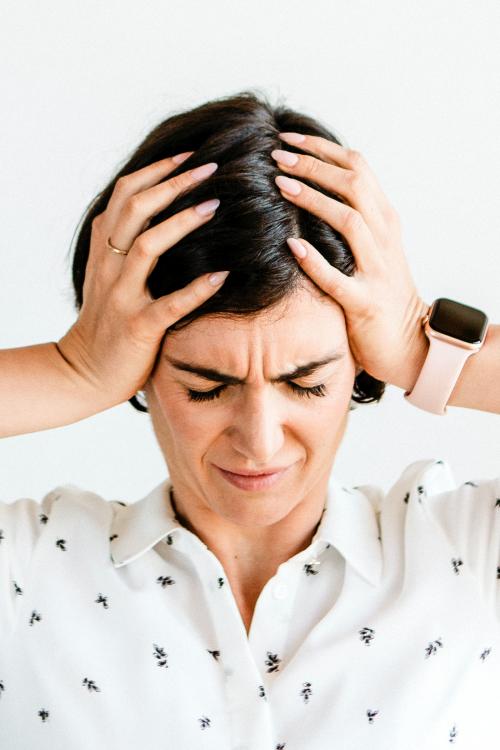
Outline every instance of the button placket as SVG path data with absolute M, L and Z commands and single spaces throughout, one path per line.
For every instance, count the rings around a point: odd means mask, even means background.
M 275 578 L 269 580 L 261 592 L 255 609 L 250 632 L 249 644 L 256 664 L 262 676 L 262 683 L 266 684 L 267 680 L 274 680 L 279 671 L 269 672 L 266 664 L 266 655 L 269 651 L 278 656 L 281 665 L 286 659 L 286 646 L 294 599 L 299 578 L 299 572 L 291 565 L 278 570 Z

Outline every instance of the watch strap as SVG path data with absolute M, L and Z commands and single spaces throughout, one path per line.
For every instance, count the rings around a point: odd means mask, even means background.
M 417 380 L 412 390 L 405 392 L 404 396 L 411 404 L 425 410 L 436 414 L 443 415 L 447 413 L 446 405 L 468 357 L 478 350 L 453 345 L 449 340 L 445 341 L 431 335 L 429 337 L 430 344 L 426 358 Z

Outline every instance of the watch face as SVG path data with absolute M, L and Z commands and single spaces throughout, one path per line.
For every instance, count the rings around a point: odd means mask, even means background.
M 433 305 L 433 310 L 429 319 L 429 324 L 431 328 L 441 333 L 468 343 L 479 343 L 483 340 L 488 323 L 488 319 L 484 312 L 480 310 L 446 298 L 438 298 Z

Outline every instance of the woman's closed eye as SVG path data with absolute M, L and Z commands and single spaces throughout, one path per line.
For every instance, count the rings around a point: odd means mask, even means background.
M 198 402 L 205 401 L 209 401 L 219 397 L 223 390 L 224 390 L 229 386 L 221 385 L 209 391 L 198 391 L 190 389 L 187 390 L 189 400 Z M 288 385 L 292 390 L 296 394 L 300 397 L 321 396 L 326 396 L 326 386 L 322 384 L 310 387 L 302 387 L 291 381 L 288 381 Z

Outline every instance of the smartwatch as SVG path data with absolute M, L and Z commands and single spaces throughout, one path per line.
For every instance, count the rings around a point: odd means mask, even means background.
M 422 319 L 422 324 L 430 343 L 426 359 L 412 390 L 404 392 L 405 399 L 415 406 L 426 411 L 441 415 L 447 414 L 446 405 L 467 359 L 478 351 L 483 344 L 489 324 L 487 315 L 480 310 L 447 298 L 438 298 L 432 304 L 428 312 Z

